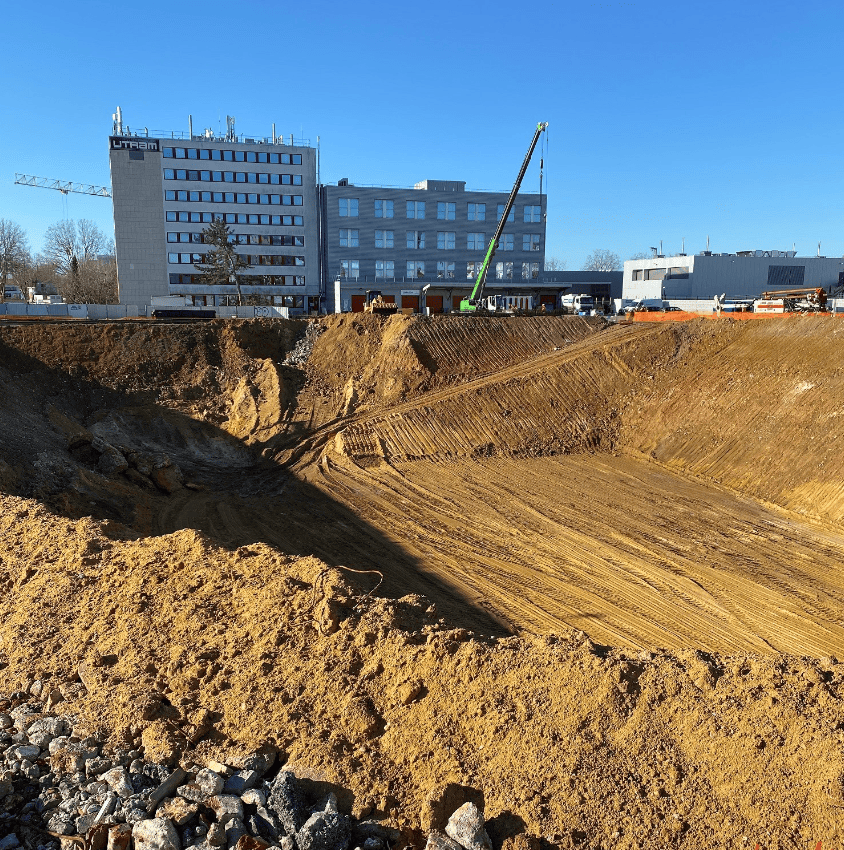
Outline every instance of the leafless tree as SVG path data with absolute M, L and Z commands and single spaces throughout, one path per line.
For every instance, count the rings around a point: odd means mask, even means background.
M 545 271 L 562 271 L 567 269 L 568 264 L 566 260 L 558 257 L 546 257 L 544 267 Z
M 630 256 L 627 260 L 634 260 L 649 259 L 653 257 L 653 253 L 638 252 L 635 254 Z
M 608 249 L 595 249 L 587 258 L 583 270 L 608 272 L 618 270 L 621 266 L 621 261 L 618 255 Z
M 79 264 L 95 259 L 107 245 L 106 237 L 91 220 L 82 219 L 77 222 L 70 220 L 64 220 L 49 227 L 45 234 L 44 253 L 48 260 L 56 265 L 59 274 L 66 275 L 70 273 L 72 257 L 76 259 Z
M 102 259 L 94 258 L 82 261 L 72 261 L 68 274 L 60 276 L 57 281 L 57 288 L 66 303 L 89 303 L 102 304 L 117 303 L 118 297 L 117 274 L 116 260 L 112 255 Z
M 7 281 L 10 275 L 18 277 L 20 272 L 26 265 L 29 255 L 26 235 L 23 229 L 15 222 L 5 219 L 0 219 L 0 276 L 4 285 Z

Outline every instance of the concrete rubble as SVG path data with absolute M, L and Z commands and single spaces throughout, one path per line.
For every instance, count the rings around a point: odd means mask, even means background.
M 400 832 L 376 820 L 357 820 L 340 810 L 333 792 L 316 800 L 308 798 L 301 781 L 281 764 L 275 751 L 267 746 L 231 766 L 210 760 L 204 765 L 190 763 L 174 769 L 146 761 L 142 749 L 108 749 L 103 740 L 77 727 L 75 717 L 49 715 L 46 704 L 33 700 L 31 694 L 19 692 L 0 698 L 0 850 L 190 850 L 268 850 L 388 850 L 397 845 Z M 427 847 L 445 850 L 492 850 L 480 809 L 468 802 L 451 816 L 444 835 L 432 829 Z

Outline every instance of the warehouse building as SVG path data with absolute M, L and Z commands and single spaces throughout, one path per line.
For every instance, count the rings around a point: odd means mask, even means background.
M 471 293 L 490 242 L 510 194 L 467 190 L 463 181 L 425 180 L 410 188 L 358 186 L 341 179 L 337 185 L 321 186 L 323 225 L 323 274 L 329 293 L 338 277 L 341 285 L 341 309 L 361 310 L 366 289 L 380 289 L 387 301 L 394 301 L 404 308 L 420 309 L 420 298 L 432 312 L 449 312 Z M 517 195 L 486 280 L 487 293 L 516 294 L 536 288 L 543 273 L 545 252 L 545 195 L 525 193 Z
M 202 135 L 171 133 L 154 136 L 133 134 L 118 119 L 109 142 L 117 261 L 121 304 L 147 306 L 153 297 L 183 295 L 196 305 L 218 306 L 235 305 L 239 296 L 247 303 L 284 305 L 296 313 L 320 309 L 319 222 L 315 148 L 273 135 L 268 138 L 246 138 L 235 134 L 233 118 L 224 137 L 216 136 L 208 129 Z M 242 272 L 240 292 L 234 282 L 213 287 L 203 282 L 195 265 L 204 261 L 203 230 L 216 219 L 224 221 L 236 236 L 238 250 L 252 267 Z
M 726 294 L 727 299 L 747 299 L 759 297 L 765 291 L 810 287 L 820 287 L 830 292 L 844 285 L 844 258 L 810 257 L 797 257 L 795 251 L 770 251 L 754 250 L 730 254 L 705 252 L 694 255 L 658 256 L 651 258 L 625 261 L 623 276 L 623 300 L 633 302 L 643 299 L 662 299 L 670 301 L 712 300 L 714 296 Z

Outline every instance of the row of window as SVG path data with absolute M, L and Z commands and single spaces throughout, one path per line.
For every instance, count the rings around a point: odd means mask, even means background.
M 375 261 L 375 278 L 395 279 L 395 262 L 390 260 Z M 345 278 L 356 279 L 360 277 L 360 260 L 341 260 L 341 276 Z M 511 262 L 497 262 L 494 269 L 495 279 L 500 280 L 510 280 L 514 278 L 515 263 Z M 437 261 L 436 279 L 455 279 L 456 263 L 447 261 Z M 426 262 L 412 261 L 406 261 L 406 278 L 424 278 L 426 274 Z M 539 263 L 521 263 L 521 280 L 534 280 L 539 278 Z M 466 266 L 466 279 L 472 280 L 479 274 L 482 267 L 482 262 L 468 262 Z
M 360 247 L 359 230 L 344 228 L 339 230 L 339 247 Z M 375 248 L 395 248 L 394 230 L 375 230 Z M 419 231 L 406 231 L 406 249 L 424 249 L 426 245 L 426 233 Z M 437 232 L 437 250 L 452 250 L 456 248 L 456 232 Z M 485 250 L 487 246 L 484 233 L 468 233 L 466 246 L 467 250 Z M 540 251 L 541 234 L 522 234 L 522 251 Z M 515 236 L 511 234 L 503 234 L 499 243 L 499 251 L 515 251 Z
M 176 190 L 165 190 L 165 201 L 197 202 L 210 203 L 280 205 L 303 205 L 303 196 L 297 195 L 285 195 L 258 193 L 243 193 L 221 192 Z
M 304 256 L 294 256 L 273 254 L 269 255 L 254 255 L 238 253 L 238 256 L 250 265 L 305 266 L 305 260 Z M 168 264 L 194 264 L 207 262 L 205 253 L 168 253 Z
M 268 225 L 275 226 L 303 226 L 303 215 L 280 215 L 258 214 L 179 211 L 165 211 L 165 218 L 168 222 L 210 223 L 214 221 L 223 221 L 228 224 Z
M 193 160 L 207 160 L 262 163 L 273 164 L 285 164 L 302 165 L 302 154 L 278 153 L 259 151 L 236 151 L 216 149 L 200 149 L 173 147 L 163 147 L 163 158 L 171 158 Z
M 297 275 L 250 275 L 238 276 L 240 284 L 246 286 L 305 286 L 305 276 Z M 201 284 L 207 286 L 207 282 L 202 275 L 170 273 L 169 278 L 170 284 Z
M 359 217 L 359 198 L 339 198 L 339 217 Z M 394 201 L 386 199 L 374 199 L 374 214 L 376 218 L 394 218 Z M 406 201 L 406 219 L 424 219 L 426 215 L 426 201 Z M 456 220 L 456 202 L 437 202 L 437 220 Z M 467 220 L 477 221 L 486 220 L 486 204 L 470 203 L 467 206 Z M 541 222 L 541 205 L 523 205 L 523 221 L 528 223 Z M 497 221 L 503 215 L 505 204 L 497 204 Z M 514 209 L 511 209 L 507 222 L 515 221 Z
M 175 180 L 262 184 L 285 185 L 302 185 L 302 175 L 270 173 L 240 172 L 224 171 L 196 170 L 174 169 L 164 168 L 164 180 Z
M 298 235 L 233 234 L 230 240 L 234 243 L 241 244 L 304 247 L 304 236 Z M 204 243 L 204 232 L 167 232 L 165 240 L 169 243 Z
M 667 269 L 663 267 L 664 268 L 634 269 L 632 273 L 632 278 L 634 281 L 641 280 L 663 280 L 666 276 L 670 277 L 675 276 L 687 276 L 689 273 L 689 267 L 671 267 Z

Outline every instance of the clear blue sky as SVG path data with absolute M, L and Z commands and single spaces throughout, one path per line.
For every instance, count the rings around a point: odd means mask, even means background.
M 268 136 L 275 121 L 278 132 L 321 141 L 323 182 L 345 177 L 363 184 L 408 185 L 425 178 L 465 180 L 470 189 L 509 190 L 538 120 L 549 122 L 546 168 L 548 198 L 547 253 L 578 269 L 593 248 L 609 248 L 625 258 L 663 242 L 665 252 L 700 251 L 709 234 L 714 251 L 796 248 L 802 254 L 844 255 L 842 154 L 844 150 L 844 112 L 842 108 L 844 4 L 837 2 L 723 2 L 465 2 L 458 0 L 405 4 L 375 0 L 290 4 L 278 2 L 44 2 L 5 5 L 2 67 L 4 102 L 0 148 L 0 216 L 19 222 L 39 251 L 46 228 L 63 217 L 65 201 L 58 192 L 12 185 L 15 172 L 109 185 L 107 140 L 118 103 L 131 129 L 186 130 L 190 113 L 196 129 L 225 127 L 225 114 L 236 116 L 238 133 Z M 70 218 L 92 218 L 112 236 L 111 201 L 72 193 L 65 202 Z M 538 191 L 537 157 L 523 188 Z

